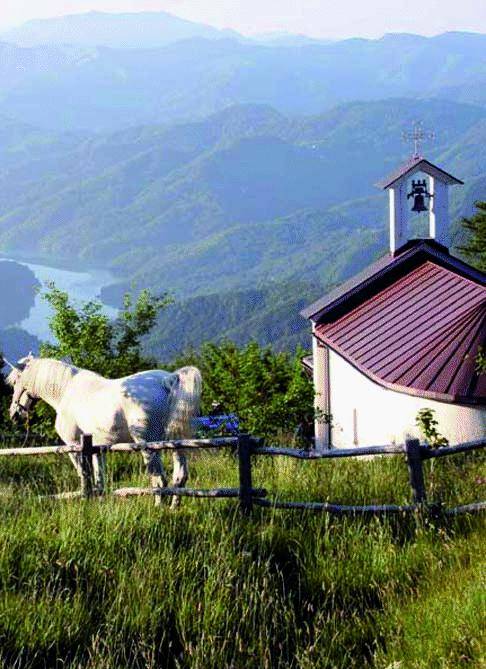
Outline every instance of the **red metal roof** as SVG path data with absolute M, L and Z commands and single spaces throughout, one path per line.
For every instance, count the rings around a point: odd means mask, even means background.
M 301 311 L 301 315 L 312 320 L 317 323 L 325 318 L 329 321 L 328 316 L 339 310 L 349 312 L 352 308 L 349 303 L 361 303 L 367 297 L 373 296 L 381 289 L 393 283 L 400 277 L 429 260 L 473 281 L 482 285 L 486 285 L 486 275 L 453 256 L 441 245 L 431 239 L 415 239 L 408 242 L 394 254 L 387 254 L 361 272 L 342 284 L 320 299 Z
M 486 376 L 475 373 L 475 358 L 479 348 L 486 341 L 486 287 L 430 260 L 426 261 L 380 291 L 369 297 L 349 311 L 316 326 L 316 334 L 319 338 L 361 371 L 380 384 L 403 392 L 450 402 L 486 403 Z

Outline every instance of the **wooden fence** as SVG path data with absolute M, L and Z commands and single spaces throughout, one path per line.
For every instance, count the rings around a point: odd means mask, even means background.
M 173 496 L 203 498 L 238 498 L 243 515 L 249 515 L 254 505 L 273 508 L 309 510 L 344 515 L 366 515 L 416 512 L 454 516 L 464 513 L 475 513 L 486 509 L 486 502 L 481 501 L 451 509 L 444 509 L 438 504 L 428 504 L 422 463 L 427 459 L 436 458 L 482 449 L 486 446 L 486 439 L 435 449 L 421 445 L 417 439 L 411 439 L 400 445 L 371 446 L 367 447 L 335 448 L 320 452 L 262 445 L 262 441 L 245 434 L 236 437 L 151 442 L 144 444 L 93 445 L 91 435 L 82 435 L 81 445 L 71 445 L 13 448 L 0 448 L 0 457 L 37 456 L 74 453 L 81 454 L 82 485 L 80 493 L 63 493 L 57 497 L 83 496 L 90 499 L 94 493 L 92 456 L 101 453 L 135 453 L 143 450 L 154 451 L 221 449 L 235 449 L 238 457 L 239 475 L 239 486 L 235 488 L 196 489 L 168 487 L 162 488 L 122 488 L 112 491 L 115 496 L 124 497 L 144 495 Z M 284 501 L 267 499 L 267 491 L 262 488 L 254 489 L 252 483 L 252 458 L 263 456 L 278 457 L 289 457 L 307 461 L 316 461 L 339 458 L 371 456 L 387 456 L 404 455 L 408 466 L 409 480 L 412 492 L 412 502 L 408 505 L 345 505 L 317 502 Z

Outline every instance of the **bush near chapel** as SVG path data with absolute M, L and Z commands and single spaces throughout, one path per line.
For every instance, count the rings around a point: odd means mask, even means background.
M 227 340 L 220 343 L 204 343 L 199 351 L 192 350 L 177 358 L 172 366 L 176 368 L 186 364 L 193 364 L 201 370 L 203 378 L 203 414 L 210 413 L 213 403 L 218 403 L 223 413 L 235 412 L 240 419 L 242 430 L 261 437 L 291 436 L 297 430 L 308 434 L 312 430 L 314 415 L 314 392 L 312 383 L 304 371 L 300 361 L 305 352 L 299 348 L 294 356 L 285 352 L 274 352 L 270 346 L 262 347 L 254 340 L 245 347 L 239 349 L 234 342 Z

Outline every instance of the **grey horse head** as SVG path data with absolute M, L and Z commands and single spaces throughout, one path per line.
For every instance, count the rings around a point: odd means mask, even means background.
M 7 384 L 13 388 L 13 395 L 9 410 L 9 415 L 12 420 L 17 415 L 25 417 L 29 412 L 36 400 L 30 396 L 24 385 L 22 377 L 25 370 L 34 357 L 31 351 L 26 357 L 22 358 L 14 365 L 4 358 L 5 363 L 12 369 L 6 379 Z

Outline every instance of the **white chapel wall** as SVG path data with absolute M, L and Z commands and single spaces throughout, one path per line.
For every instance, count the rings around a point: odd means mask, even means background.
M 332 438 L 332 446 L 356 446 L 378 445 L 390 443 L 402 443 L 407 436 L 420 437 L 419 431 L 415 424 L 415 418 L 419 410 L 426 407 L 435 410 L 435 418 L 439 421 L 438 430 L 453 444 L 486 437 L 486 407 L 459 406 L 399 393 L 385 388 L 375 383 L 362 374 L 340 356 L 331 350 L 329 361 L 330 385 L 330 408 L 333 419 Z

